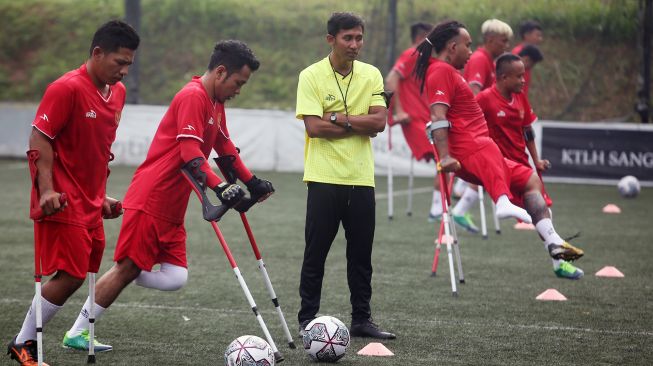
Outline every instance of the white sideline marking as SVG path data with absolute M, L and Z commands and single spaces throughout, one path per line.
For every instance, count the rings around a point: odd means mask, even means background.
M 653 331 L 626 331 L 603 329 L 584 328 L 552 325 L 515 324 L 495 322 L 489 322 L 475 323 L 463 321 L 423 320 L 391 318 L 385 318 L 384 321 L 406 324 L 420 325 L 426 323 L 437 325 L 461 325 L 478 328 L 506 328 L 529 329 L 548 331 L 569 331 L 615 335 L 653 337 Z M 218 316 L 227 317 L 233 314 L 251 314 L 251 310 L 215 308 L 158 305 L 138 303 L 118 303 L 111 306 L 114 307 L 135 309 L 154 310 L 185 311 L 203 311 L 217 313 Z M 11 304 L 15 303 L 28 304 L 30 300 L 10 299 L 0 299 L 0 303 Z M 277 311 L 269 310 L 261 310 L 259 306 L 259 312 L 265 314 L 275 314 Z M 332 314 L 340 318 L 345 318 L 347 314 Z
M 433 191 L 433 187 L 422 187 L 418 188 L 414 188 L 413 190 L 413 194 L 415 194 L 428 193 Z M 402 196 L 406 196 L 409 194 L 409 190 L 396 190 L 394 191 L 393 192 L 393 197 Z M 388 193 L 378 193 L 375 195 L 376 199 L 387 199 L 388 197 Z

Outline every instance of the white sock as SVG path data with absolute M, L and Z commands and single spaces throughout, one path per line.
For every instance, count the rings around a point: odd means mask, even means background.
M 79 335 L 82 331 L 90 329 L 89 328 L 90 302 L 90 298 L 87 297 L 86 301 L 81 310 L 75 322 L 68 332 L 69 337 L 73 337 Z M 106 309 L 96 303 L 94 317 L 97 321 Z
M 511 217 L 517 218 L 526 223 L 532 223 L 532 220 L 530 216 L 527 211 L 511 203 L 507 196 L 508 195 L 502 195 L 497 199 L 496 204 L 496 213 L 499 219 L 503 219 Z
M 548 218 L 541 219 L 535 226 L 537 230 L 540 235 L 544 240 L 544 245 L 548 253 L 548 245 L 553 243 L 559 245 L 563 243 L 563 239 L 557 234 L 552 224 L 552 220 Z
M 442 213 L 442 204 L 441 193 L 439 190 L 435 189 L 433 193 L 432 206 L 431 204 L 430 212 L 430 216 L 432 216 L 436 217 L 441 215 Z
M 36 340 L 36 296 L 34 296 L 32 303 L 27 313 L 20 331 L 17 336 L 16 341 L 18 343 L 23 343 L 28 340 Z M 41 297 L 42 321 L 42 325 L 44 326 L 52 319 L 62 306 L 55 305 L 46 300 L 45 298 Z
M 186 268 L 168 263 L 162 263 L 159 271 L 142 271 L 135 280 L 135 283 L 140 286 L 147 288 L 157 289 L 163 291 L 174 291 L 183 287 L 187 283 L 188 272 Z
M 552 262 L 554 270 L 557 270 L 559 268 L 562 261 L 563 260 L 557 259 L 553 259 L 552 257 Z M 548 252 L 548 247 L 547 249 L 547 254 Z
M 457 179 L 455 184 L 454 185 L 453 191 L 456 196 L 462 196 L 464 192 L 465 188 L 469 187 L 468 186 L 467 182 L 461 179 Z
M 464 191 L 458 203 L 454 207 L 452 211 L 452 215 L 460 216 L 464 215 L 470 208 L 478 202 L 479 197 L 477 189 L 474 189 L 469 186 L 467 186 Z

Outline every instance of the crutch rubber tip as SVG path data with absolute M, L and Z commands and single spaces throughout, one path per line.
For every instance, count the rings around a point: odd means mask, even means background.
M 279 363 L 285 360 L 281 353 L 277 351 L 278 352 L 274 352 L 275 362 L 275 363 Z
M 458 297 L 458 293 L 457 292 L 453 292 L 452 295 L 454 297 Z
M 295 346 L 294 342 L 289 342 L 288 344 L 289 348 L 294 349 L 296 349 L 296 344 Z
M 464 279 L 460 279 L 459 282 L 459 283 L 464 284 L 465 284 L 465 280 Z
M 499 235 L 501 235 L 501 230 L 496 230 L 496 234 Z
M 431 275 L 431 277 L 436 277 L 436 272 L 432 272 Z
M 87 362 L 87 364 L 94 364 L 96 363 L 96 359 L 95 355 L 88 355 Z
M 388 220 L 393 220 L 393 216 L 388 216 Z
M 412 212 L 407 212 L 407 214 L 406 212 L 407 216 L 412 216 Z
M 487 240 L 489 238 L 487 237 L 489 236 L 486 235 L 482 236 L 483 241 L 484 240 Z

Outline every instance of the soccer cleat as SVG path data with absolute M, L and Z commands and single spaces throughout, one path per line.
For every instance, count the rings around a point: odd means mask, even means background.
M 69 337 L 69 332 L 66 332 L 62 344 L 64 348 L 73 349 L 83 351 L 88 351 L 89 337 L 89 330 L 83 330 L 78 336 Z M 111 345 L 102 344 L 95 339 L 94 342 L 94 351 L 97 353 L 110 351 L 113 349 Z
M 381 330 L 378 325 L 373 322 L 371 318 L 362 321 L 356 322 L 352 322 L 350 329 L 350 335 L 353 337 L 366 337 L 380 339 L 395 339 L 396 335 L 392 333 Z
M 308 320 L 303 321 L 299 324 L 299 328 L 298 337 L 301 339 L 303 339 L 303 337 L 306 333 L 305 327 L 313 320 L 315 319 L 310 319 Z
M 472 220 L 471 216 L 468 212 L 463 215 L 453 215 L 454 222 L 469 232 L 474 233 L 479 233 L 479 229 Z
M 441 218 L 441 214 L 435 215 L 429 213 L 428 218 L 429 219 L 427 219 L 429 223 L 434 223 Z
M 562 245 L 549 244 L 547 248 L 551 257 L 555 259 L 559 259 L 567 261 L 572 261 L 576 260 L 580 258 L 584 255 L 584 251 L 571 245 L 569 242 L 563 241 Z
M 16 343 L 16 337 L 8 344 L 8 349 L 7 354 L 10 355 L 11 359 L 15 359 L 21 366 L 38 366 L 37 357 L 37 342 L 33 340 L 28 340 L 21 344 Z M 42 362 L 42 366 L 48 366 L 48 364 Z
M 574 266 L 570 263 L 565 261 L 561 261 L 558 269 L 554 269 L 554 273 L 555 273 L 557 277 L 575 280 L 579 279 L 583 277 L 584 273 L 581 269 Z

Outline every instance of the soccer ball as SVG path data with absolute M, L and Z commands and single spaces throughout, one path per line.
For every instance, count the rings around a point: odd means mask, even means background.
M 623 197 L 628 198 L 633 198 L 637 196 L 640 192 L 641 187 L 639 182 L 636 177 L 632 176 L 631 174 L 620 179 L 617 186 L 619 192 Z
M 266 341 L 259 337 L 251 335 L 243 335 L 231 342 L 224 354 L 225 362 L 225 366 L 271 366 L 275 365 L 275 359 L 273 351 Z
M 304 348 L 309 355 L 314 361 L 335 362 L 344 356 L 347 349 L 350 343 L 350 336 L 348 328 L 337 318 L 329 316 L 321 316 L 310 322 L 305 328 L 306 332 L 303 337 Z

